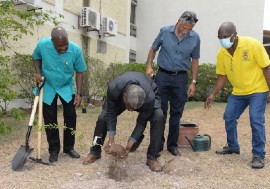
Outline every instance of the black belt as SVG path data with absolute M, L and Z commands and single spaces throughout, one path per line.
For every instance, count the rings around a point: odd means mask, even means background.
M 159 66 L 159 71 L 172 75 L 185 74 L 188 72 L 186 71 L 181 70 L 177 71 L 169 71 L 164 69 L 160 67 Z

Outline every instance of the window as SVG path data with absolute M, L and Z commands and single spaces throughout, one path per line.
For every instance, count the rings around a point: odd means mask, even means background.
M 130 48 L 129 57 L 129 62 L 132 63 L 136 62 L 136 51 L 131 49 Z
M 135 21 L 136 17 L 136 12 L 137 0 L 132 0 L 131 3 L 131 7 L 130 22 L 130 35 L 136 37 L 136 24 L 135 26 L 136 22 L 135 24 L 136 20 Z

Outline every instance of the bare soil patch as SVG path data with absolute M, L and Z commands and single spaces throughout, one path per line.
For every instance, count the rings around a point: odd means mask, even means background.
M 212 138 L 212 146 L 210 150 L 206 152 L 193 152 L 191 148 L 180 148 L 183 156 L 177 157 L 173 157 L 165 148 L 161 153 L 159 160 L 164 167 L 164 171 L 157 173 L 151 171 L 146 165 L 146 153 L 149 142 L 149 126 L 147 127 L 144 140 L 138 149 L 134 152 L 129 154 L 128 158 L 123 160 L 116 160 L 111 156 L 103 152 L 101 159 L 90 165 L 83 165 L 82 162 L 89 152 L 95 125 L 98 116 L 100 112 L 100 108 L 88 109 L 86 114 L 82 114 L 80 109 L 78 109 L 78 122 L 76 138 L 76 149 L 81 155 L 81 159 L 73 159 L 61 152 L 57 163 L 49 166 L 38 164 L 28 159 L 22 170 L 16 172 L 11 170 L 11 161 L 17 150 L 24 142 L 28 121 L 22 122 L 14 126 L 12 136 L 1 136 L 0 154 L 0 186 L 5 189 L 14 188 L 27 188 L 31 189 L 44 188 L 82 189 L 95 188 L 104 188 L 108 189 L 117 188 L 148 188 L 152 189 L 191 188 L 245 188 L 249 189 L 258 188 L 270 188 L 270 170 L 269 155 L 266 156 L 266 165 L 264 169 L 258 170 L 251 169 L 250 162 L 252 157 L 251 150 L 251 132 L 249 121 L 248 109 L 244 112 L 239 121 L 238 128 L 238 134 L 241 151 L 241 155 L 229 155 L 223 156 L 214 154 L 216 150 L 222 148 L 226 143 L 226 134 L 224 128 L 223 113 L 226 104 L 215 103 L 211 110 L 204 110 L 202 102 L 193 103 L 189 102 L 184 113 L 182 120 L 191 122 L 199 125 L 199 133 L 204 134 L 209 134 Z M 116 142 L 125 146 L 135 124 L 137 113 L 125 111 L 118 119 Z M 270 146 L 268 140 L 270 136 L 269 126 L 270 124 L 270 111 L 268 106 L 266 113 L 266 129 L 267 137 L 266 152 L 270 153 Z M 43 131 L 42 138 L 42 160 L 48 162 L 48 156 L 46 136 Z M 30 146 L 36 148 L 31 156 L 36 157 L 37 135 L 36 130 L 34 127 L 31 136 Z M 60 110 L 59 115 L 59 125 L 63 124 L 62 113 Z M 168 126 L 167 124 L 165 133 L 167 136 Z

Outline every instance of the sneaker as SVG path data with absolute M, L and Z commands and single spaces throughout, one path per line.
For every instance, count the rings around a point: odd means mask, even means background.
M 252 168 L 255 169 L 259 169 L 263 168 L 265 163 L 264 162 L 264 158 L 257 157 L 253 157 L 251 164 L 252 164 Z
M 88 156 L 84 159 L 83 164 L 84 165 L 90 164 L 101 158 L 101 155 L 98 155 L 88 154 Z
M 238 151 L 234 150 L 231 150 L 228 146 L 224 146 L 226 147 L 223 147 L 223 149 L 218 150 L 217 149 L 216 154 L 222 155 L 231 154 L 235 154 L 233 153 L 237 154 L 241 154 L 240 153 L 239 149 Z
M 156 172 L 162 171 L 163 169 L 163 168 L 157 160 L 155 160 L 147 159 L 146 165 L 149 166 L 150 170 Z

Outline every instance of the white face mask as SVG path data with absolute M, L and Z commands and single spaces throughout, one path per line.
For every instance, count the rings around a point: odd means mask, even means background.
M 234 42 L 234 39 L 232 43 L 230 40 L 231 37 L 229 37 L 228 38 L 220 39 L 220 43 L 222 47 L 227 49 L 231 48 Z M 232 36 L 234 34 L 230 35 Z

